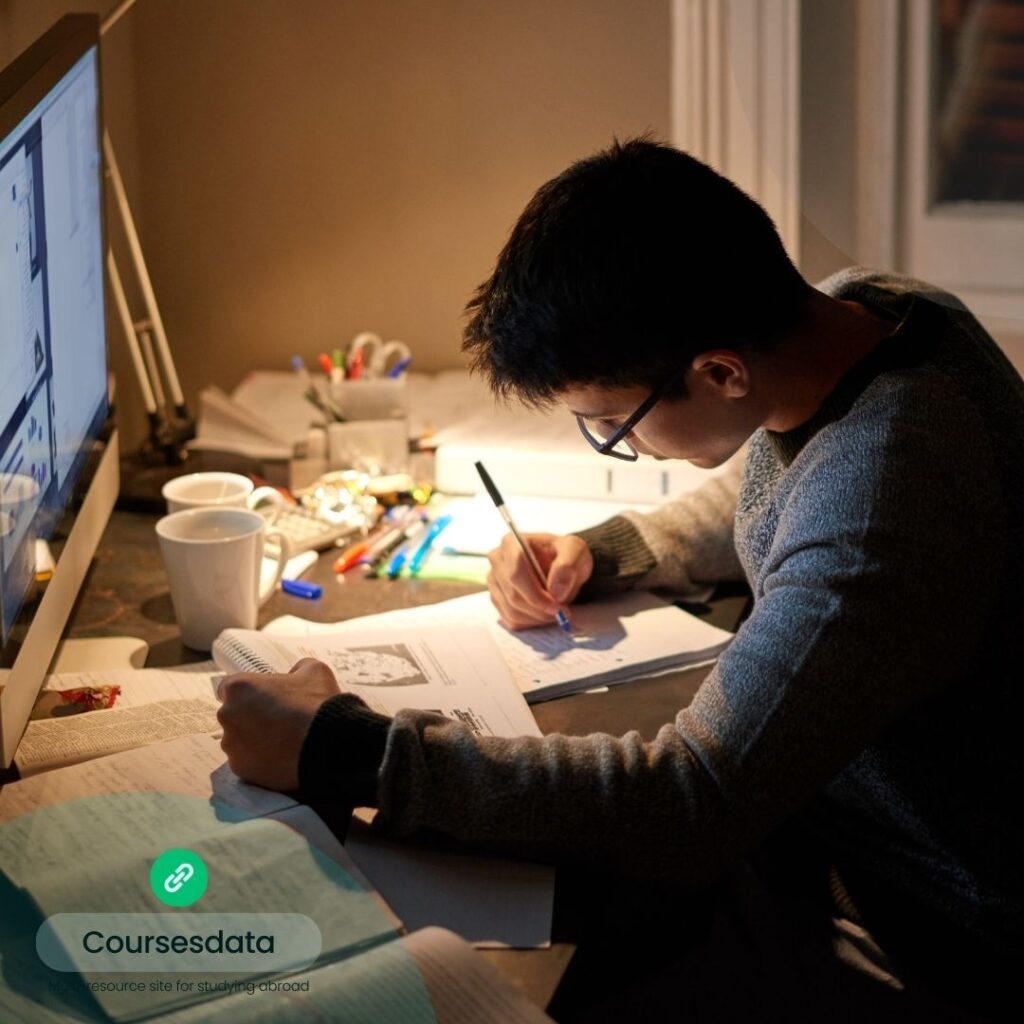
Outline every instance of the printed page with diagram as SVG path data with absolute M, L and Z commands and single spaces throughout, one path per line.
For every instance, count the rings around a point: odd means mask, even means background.
M 514 736 L 540 736 L 539 729 L 488 631 L 480 626 L 450 626 L 392 630 L 364 630 L 342 634 L 287 637 L 253 631 L 227 630 L 214 642 L 213 655 L 219 667 L 226 672 L 288 672 L 296 662 L 306 657 L 324 661 L 333 669 L 343 691 L 359 695 L 373 710 L 392 716 L 403 708 L 426 709 L 462 722 L 479 735 Z

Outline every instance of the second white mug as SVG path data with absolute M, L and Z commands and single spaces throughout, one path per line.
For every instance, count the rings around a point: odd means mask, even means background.
M 167 482 L 162 489 L 162 494 L 166 501 L 168 514 L 190 508 L 215 507 L 253 508 L 262 500 L 269 499 L 278 504 L 282 503 L 281 495 L 273 488 L 265 486 L 256 488 L 249 478 L 239 474 L 224 472 L 197 472 L 177 477 Z

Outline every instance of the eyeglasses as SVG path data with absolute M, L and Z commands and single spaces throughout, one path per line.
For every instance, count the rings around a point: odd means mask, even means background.
M 587 425 L 587 417 L 577 415 L 576 419 L 581 432 L 586 440 L 598 453 L 626 461 L 637 461 L 638 452 L 627 437 L 644 416 L 676 385 L 682 380 L 689 368 L 685 366 L 676 371 L 663 383 L 653 391 L 648 397 L 611 435 L 606 437 L 594 434 Z

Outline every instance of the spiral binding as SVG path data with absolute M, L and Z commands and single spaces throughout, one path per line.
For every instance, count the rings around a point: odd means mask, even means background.
M 216 644 L 220 651 L 227 655 L 232 665 L 240 672 L 271 673 L 275 671 L 273 667 L 240 640 L 231 635 L 223 635 L 217 639 Z

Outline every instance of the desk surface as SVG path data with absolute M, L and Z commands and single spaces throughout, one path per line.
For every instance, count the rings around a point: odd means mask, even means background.
M 114 512 L 71 618 L 69 634 L 73 637 L 124 635 L 138 636 L 150 644 L 149 666 L 168 666 L 207 658 L 182 645 L 154 532 L 157 516 L 126 512 Z M 582 734 L 598 731 L 620 734 L 635 728 L 648 740 L 691 699 L 708 669 L 700 668 L 633 682 L 601 693 L 572 695 L 531 707 L 543 733 Z M 324 596 L 316 602 L 276 593 L 261 611 L 260 624 L 285 613 L 321 621 L 332 621 L 403 607 L 431 603 L 479 590 L 477 586 L 451 582 L 407 580 L 363 580 L 351 574 L 341 583 L 330 568 L 334 556 L 328 552 L 304 577 L 322 584 Z M 508 978 L 518 984 L 537 1005 L 546 1007 L 572 955 L 573 946 L 557 942 L 549 951 L 487 950 L 484 955 Z M 716 625 L 734 629 L 746 598 L 739 594 L 718 599 L 698 612 Z

